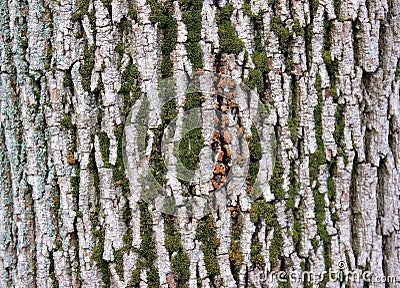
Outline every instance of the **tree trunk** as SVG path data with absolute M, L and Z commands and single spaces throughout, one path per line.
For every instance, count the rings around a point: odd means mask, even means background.
M 400 2 L 392 0 L 325 1 L 243 0 L 191 0 L 93 0 L 69 1 L 1 0 L 0 171 L 0 287 L 339 287 L 344 283 L 354 287 L 398 287 L 400 279 L 400 99 Z M 200 112 L 200 126 L 185 127 L 185 110 Z M 360 281 L 331 279 L 338 271 L 364 274 Z M 177 180 L 179 161 L 190 171 L 189 178 Z M 261 124 L 249 121 L 260 108 L 267 112 Z M 200 84 L 190 94 L 186 90 L 189 80 L 199 76 Z M 248 168 L 243 175 L 236 171 L 240 156 Z M 305 270 L 315 276 L 297 280 Z M 206 130 L 206 122 L 220 132 Z M 174 141 L 167 140 L 171 128 Z M 278 270 L 283 280 L 276 282 Z M 365 280 L 371 271 L 371 283 Z M 244 85 L 251 90 L 243 93 Z

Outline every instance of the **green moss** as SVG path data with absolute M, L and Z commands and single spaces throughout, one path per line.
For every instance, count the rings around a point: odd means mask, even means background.
M 290 165 L 289 179 L 290 183 L 288 193 L 289 198 L 287 199 L 286 204 L 286 211 L 294 210 L 295 208 L 295 197 L 299 188 L 299 184 L 298 184 L 295 170 L 294 161 L 292 161 Z
M 218 25 L 218 33 L 220 44 L 221 52 L 229 54 L 239 54 L 244 48 L 244 42 L 238 37 L 234 28 L 230 22 L 224 22 Z
M 181 244 L 181 236 L 178 230 L 176 229 L 174 219 L 173 217 L 168 215 L 164 215 L 165 233 L 165 246 L 171 257 L 172 253 L 176 253 L 171 262 L 171 268 L 175 275 L 178 282 L 178 286 L 181 287 L 186 286 L 189 279 L 190 273 L 189 269 L 190 263 L 189 257 L 184 253 L 183 248 Z
M 83 64 L 80 70 L 81 75 L 82 79 L 82 83 L 84 90 L 90 93 L 91 89 L 91 81 L 92 71 L 94 68 L 94 57 L 95 45 L 93 45 L 89 47 L 85 46 L 84 51 L 84 55 Z
M 250 220 L 254 223 L 256 224 L 260 222 L 262 218 L 264 218 L 265 217 L 266 205 L 265 201 L 261 200 L 257 200 L 251 203 L 250 216 Z
M 255 66 L 263 75 L 269 73 L 270 69 L 269 68 L 269 59 L 265 51 L 265 48 L 262 46 L 257 48 L 257 46 L 256 45 L 256 49 L 253 54 L 252 59 Z M 262 43 L 258 44 L 261 45 L 261 44 Z
M 258 131 L 254 124 L 251 127 L 251 131 L 252 135 L 251 139 L 249 142 L 249 148 L 250 160 L 258 161 L 261 160 L 262 156 L 262 149 L 259 136 Z
M 315 86 L 317 93 L 318 97 L 318 101 L 316 106 L 314 109 L 315 134 L 317 145 L 317 150 L 314 154 L 310 155 L 310 176 L 313 181 L 317 180 L 318 176 L 318 166 L 324 164 L 326 160 L 324 149 L 323 138 L 322 139 L 323 134 L 322 125 L 322 106 L 323 102 L 322 93 L 322 80 L 319 74 L 317 74 L 316 79 Z
M 203 56 L 203 52 L 199 43 L 201 39 L 202 18 L 201 13 L 203 5 L 203 0 L 197 0 L 191 1 L 187 0 L 183 0 L 181 3 L 183 12 L 182 19 L 183 23 L 186 25 L 188 33 L 187 36 L 186 48 L 189 60 L 190 60 L 194 69 L 198 69 L 203 67 L 203 63 L 202 60 Z
M 169 55 L 173 50 L 176 44 L 177 40 L 177 23 L 173 16 L 174 12 L 172 8 L 172 1 L 168 0 L 163 3 L 158 2 L 154 0 L 147 0 L 147 4 L 149 4 L 151 9 L 150 19 L 153 24 L 158 23 L 159 27 L 163 30 L 163 35 L 164 37 L 162 45 L 162 51 L 165 55 Z
M 296 216 L 298 215 L 295 215 L 294 222 L 294 226 L 292 235 L 293 243 L 293 244 L 297 251 L 301 250 L 300 249 L 301 238 L 302 226 L 301 221 Z
M 131 3 L 134 1 L 129 1 L 128 16 L 133 20 L 138 23 L 137 10 Z
M 325 13 L 324 24 L 324 49 L 325 51 L 329 51 L 331 49 L 332 43 L 332 37 L 333 23 L 332 21 L 327 19 L 327 15 Z
M 93 147 L 89 157 L 88 169 L 93 173 L 93 179 L 95 190 L 97 196 L 100 196 L 100 181 L 97 167 L 95 159 L 95 154 L 94 147 Z M 94 140 L 92 139 L 92 143 Z
M 327 71 L 328 69 L 328 74 L 332 77 L 338 73 L 339 62 L 337 59 L 333 60 L 329 51 L 323 51 L 323 59 L 326 65 Z
M 331 219 L 335 224 L 338 220 L 339 222 L 339 216 L 337 210 L 335 213 L 334 211 L 331 215 Z
M 36 88 L 32 89 L 32 93 L 34 97 L 36 104 L 36 111 L 39 111 L 37 110 L 40 104 L 41 97 L 41 93 L 40 88 L 38 88 L 34 89 Z
M 59 282 L 57 278 L 56 277 L 54 272 L 52 272 L 49 274 L 49 278 L 53 281 L 52 284 L 52 288 L 58 288 L 59 286 Z
M 231 16 L 233 12 L 235 9 L 232 3 L 228 3 L 230 4 L 226 4 L 216 16 L 216 19 L 218 24 L 224 21 L 230 21 Z
M 166 55 L 163 59 L 161 63 L 161 74 L 163 79 L 168 78 L 173 76 L 173 63 L 172 59 L 170 55 Z
M 147 205 L 141 204 L 140 210 L 141 212 L 141 217 L 140 221 L 141 223 L 141 237 L 142 241 L 141 245 L 139 249 L 139 254 L 143 262 L 149 267 L 152 263 L 152 262 L 156 260 L 157 254 L 153 237 L 152 226 L 151 216 L 147 209 Z
M 333 178 L 329 178 L 327 182 L 329 183 L 327 183 L 328 189 L 328 197 L 330 201 L 334 200 L 335 196 L 335 184 Z
M 161 116 L 162 124 L 164 128 L 168 126 L 169 123 L 177 117 L 178 113 L 176 105 L 176 99 L 172 99 L 163 105 L 161 113 Z
M 104 6 L 107 10 L 109 14 L 110 19 L 112 19 L 112 7 L 111 2 L 113 1 L 109 0 L 101 0 L 101 2 L 102 2 Z
M 304 29 L 301 25 L 299 20 L 297 18 L 295 21 L 294 19 L 293 28 L 292 26 L 293 32 L 295 32 L 297 36 L 304 36 L 305 32 L 304 33 Z
M 186 43 L 187 55 L 192 64 L 193 69 L 195 70 L 202 69 L 203 67 L 203 51 L 199 43 L 193 42 L 188 42 Z
M 70 129 L 74 127 L 74 125 L 72 123 L 72 119 L 70 115 L 65 115 L 67 116 L 63 116 L 65 117 L 61 119 L 60 124 L 60 128 L 65 129 Z
M 344 112 L 345 106 L 341 104 L 338 104 L 335 114 L 335 127 L 334 138 L 338 148 L 338 155 L 343 157 L 346 164 L 348 161 L 347 155 L 345 152 L 344 131 L 345 123 L 345 119 Z
M 242 251 L 240 245 L 240 241 L 238 240 L 233 240 L 232 238 L 231 246 L 229 251 L 229 255 L 232 267 L 233 267 L 233 270 L 232 270 L 234 278 L 237 280 L 239 276 L 238 274 L 240 270 L 242 262 L 244 258 L 242 254 Z
M 165 78 L 172 76 L 172 60 L 170 59 L 170 55 L 176 46 L 178 33 L 178 26 L 177 22 L 173 16 L 174 12 L 172 8 L 172 0 L 168 0 L 163 3 L 158 2 L 155 0 L 147 0 L 146 3 L 149 4 L 151 9 L 150 20 L 153 24 L 158 23 L 158 27 L 161 29 L 163 36 L 163 41 L 161 46 L 161 50 L 163 55 L 163 59 L 161 67 L 162 77 Z
M 103 259 L 104 248 L 104 244 L 105 230 L 101 229 L 97 234 L 99 237 L 97 245 L 95 247 L 92 252 L 91 259 L 96 262 L 101 272 L 102 276 L 102 280 L 104 284 L 104 287 L 110 287 L 111 283 L 110 279 L 111 277 L 111 272 L 109 268 L 109 263 Z
M 324 26 L 324 48 L 322 53 L 323 59 L 326 65 L 327 71 L 330 78 L 331 84 L 331 94 L 333 95 L 334 101 L 336 101 L 337 103 L 338 98 L 337 96 L 335 83 L 336 81 L 336 76 L 338 72 L 339 67 L 339 63 L 338 59 L 333 60 L 330 51 L 332 46 L 333 24 L 333 20 L 329 20 L 327 19 L 327 15 L 325 13 Z
M 217 238 L 216 231 L 214 223 L 214 218 L 210 215 L 201 220 L 196 230 L 196 240 L 202 242 L 201 249 L 204 254 L 204 258 L 205 266 L 209 276 L 219 275 L 220 270 L 216 256 L 216 252 L 220 244 L 220 240 Z
M 181 240 L 181 236 L 178 230 L 176 229 L 173 217 L 168 215 L 164 215 L 165 235 L 165 243 L 164 243 L 167 250 L 170 254 L 177 251 L 182 250 L 182 246 L 180 240 Z
M 343 18 L 340 15 L 340 11 L 341 1 L 343 0 L 334 0 L 334 9 L 336 17 L 340 19 Z
M 260 222 L 260 220 L 264 218 L 266 227 L 269 230 L 274 230 L 273 237 L 269 249 L 270 258 L 270 262 L 272 266 L 276 265 L 278 260 L 278 256 L 282 253 L 283 241 L 281 229 L 277 219 L 276 208 L 271 204 L 267 204 L 261 200 L 257 200 L 251 204 L 250 214 L 250 218 L 252 222 L 256 224 Z M 260 244 L 256 238 L 253 238 L 251 252 L 252 262 L 260 266 L 264 265 L 263 259 L 262 259 L 256 254 L 261 248 Z
M 57 189 L 53 196 L 53 204 L 54 210 L 56 211 L 56 215 L 60 209 L 60 194 L 59 189 Z
M 107 133 L 102 131 L 103 132 L 99 132 L 98 135 L 100 146 L 100 154 L 101 152 L 104 167 L 108 167 L 110 166 L 109 161 L 110 145 L 110 141 L 108 137 Z
M 274 232 L 269 249 L 269 258 L 271 265 L 271 266 L 275 266 L 278 262 L 278 258 L 281 253 L 282 253 L 283 249 L 283 239 L 281 229 L 278 223 L 277 222 L 275 226 L 274 224 Z
M 264 85 L 263 74 L 261 70 L 257 69 L 251 69 L 253 68 L 249 69 L 249 76 L 247 80 L 246 78 L 245 85 L 247 86 L 251 89 L 257 88 L 258 93 L 261 94 L 264 90 Z
M 126 244 L 123 246 L 118 250 L 114 251 L 114 258 L 115 268 L 116 272 L 122 282 L 124 279 L 124 254 L 128 252 L 133 249 L 132 246 L 132 242 L 133 238 L 131 233 L 127 232 L 129 233 L 124 234 L 123 237 L 123 242 Z
M 79 20 L 82 21 L 84 15 L 87 14 L 88 14 L 89 4 L 90 6 L 90 0 L 81 0 L 80 4 L 79 2 L 77 13 L 76 11 L 72 16 L 72 21 L 76 21 L 75 22 Z
M 152 168 L 151 173 L 156 180 L 160 185 L 167 183 L 166 177 L 165 176 L 167 172 L 167 168 L 164 162 L 164 160 L 161 154 L 160 148 L 162 136 L 162 133 L 158 129 L 154 130 L 154 139 L 151 156 L 150 157 L 150 162 L 152 166 Z
M 132 217 L 131 210 L 129 206 L 130 205 L 126 205 L 124 208 L 123 212 L 122 217 L 123 222 L 127 225 L 129 225 L 130 222 Z M 124 242 L 126 241 L 124 240 L 123 240 Z
M 225 5 L 217 15 L 216 18 L 218 26 L 218 33 L 219 39 L 220 49 L 222 53 L 233 54 L 239 54 L 244 48 L 244 43 L 237 35 L 235 29 L 232 25 L 230 18 L 234 10 L 234 6 L 230 3 Z
M 298 93 L 298 89 L 297 84 L 294 84 L 294 80 L 292 75 L 291 88 L 291 106 L 289 111 L 289 115 L 288 124 L 291 134 L 291 139 L 294 145 L 298 144 L 297 143 L 298 137 L 297 128 L 299 123 L 298 122 Z
M 160 287 L 160 283 L 159 279 L 158 270 L 154 264 L 152 264 L 150 268 L 147 272 L 147 279 L 148 287 L 151 288 L 158 288 Z
M 125 116 L 129 113 L 132 106 L 136 101 L 142 94 L 138 83 L 140 75 L 139 72 L 133 63 L 131 58 L 128 65 L 122 73 L 121 78 L 121 87 L 119 91 L 124 96 L 123 101 L 123 111 L 122 111 Z
M 187 254 L 180 250 L 173 258 L 171 262 L 171 268 L 174 273 L 179 284 L 179 287 L 184 287 L 184 283 L 185 285 L 188 281 L 190 276 L 189 265 L 190 267 L 190 260 Z
M 262 156 L 262 149 L 260 141 L 260 139 L 257 128 L 253 124 L 251 128 L 252 135 L 248 145 L 249 149 L 250 158 L 249 167 L 249 168 L 246 179 L 247 178 L 246 182 L 248 187 L 252 187 L 254 184 L 256 180 L 259 170 L 259 161 L 261 160 Z
M 191 92 L 186 94 L 186 100 L 184 106 L 184 110 L 187 111 L 191 109 L 197 108 L 201 107 L 202 104 L 205 100 L 205 98 L 201 92 Z
M 132 272 L 131 280 L 128 285 L 127 288 L 129 288 L 138 287 L 138 286 L 140 282 L 140 278 L 141 268 L 139 260 L 136 265 L 136 267 Z
M 178 151 L 179 158 L 183 165 L 188 169 L 192 171 L 196 169 L 197 164 L 199 161 L 200 152 L 204 145 L 204 139 L 202 135 L 202 131 L 201 128 L 196 128 L 190 131 L 189 131 L 184 135 L 179 143 L 179 153 Z
M 324 242 L 330 242 L 329 235 L 327 234 L 326 225 L 324 224 L 325 216 L 325 204 L 324 195 L 318 192 L 314 192 L 315 210 L 315 218 L 317 225 L 318 230 L 318 234 Z
M 293 56 L 293 50 L 294 42 L 293 33 L 288 30 L 281 21 L 279 17 L 275 16 L 273 16 L 271 20 L 270 29 L 275 33 L 278 38 L 279 44 L 279 49 L 285 57 L 285 61 L 286 71 L 290 73 L 294 69 Z
M 291 288 L 292 286 L 291 287 L 290 277 L 286 274 L 285 274 L 282 281 L 278 282 L 278 288 Z M 283 281 L 284 280 L 286 281 Z
M 269 231 L 270 230 L 278 225 L 279 225 L 277 219 L 276 209 L 274 205 L 269 203 L 265 205 L 265 210 L 264 214 L 266 227 Z
M 285 192 L 282 186 L 284 179 L 283 180 L 284 169 L 282 165 L 281 161 L 277 160 L 274 166 L 273 173 L 273 174 L 269 182 L 270 187 L 272 192 L 278 200 L 283 200 L 285 197 Z
M 284 64 L 285 62 L 286 72 L 287 70 L 290 74 L 293 71 L 294 67 L 294 63 L 292 59 L 293 57 L 293 50 L 291 50 L 289 56 L 285 59 Z
M 148 124 L 149 118 L 149 102 L 147 98 L 143 98 L 140 108 L 136 115 L 136 119 L 138 134 L 138 139 L 141 139 L 138 143 L 139 157 L 141 158 L 145 157 L 145 152 L 147 148 L 148 144 L 149 136 L 148 132 L 147 132 L 149 128 Z
M 254 162 L 250 161 L 246 178 L 246 182 L 248 187 L 250 188 L 249 192 L 252 191 L 252 188 L 257 178 L 259 170 L 259 162 Z
M 322 124 L 322 107 L 323 103 L 322 88 L 322 79 L 318 73 L 316 77 L 315 87 L 317 91 L 318 99 L 317 105 L 314 109 L 315 134 L 317 145 L 317 151 L 310 156 L 310 176 L 312 180 L 317 180 L 318 176 L 318 166 L 323 164 L 326 162 L 326 158 L 324 149 Z
M 330 237 L 328 234 L 325 222 L 325 203 L 324 194 L 319 193 L 318 173 L 319 175 L 319 166 L 326 163 L 326 158 L 324 150 L 324 146 L 322 136 L 322 106 L 323 102 L 322 93 L 322 81 L 319 73 L 316 78 L 315 88 L 316 88 L 318 96 L 318 103 L 314 110 L 315 131 L 315 135 L 317 143 L 317 150 L 314 154 L 310 155 L 310 177 L 311 183 L 316 183 L 315 187 L 312 188 L 314 196 L 315 208 L 315 220 L 317 224 L 317 228 L 318 234 L 323 243 L 324 249 L 324 256 L 325 268 L 328 269 L 331 267 L 330 252 Z M 325 277 L 321 284 L 321 287 L 325 287 L 329 278 Z
M 279 42 L 279 50 L 284 54 L 288 54 L 289 51 L 292 47 L 293 35 L 284 25 L 281 21 L 279 17 L 275 16 L 273 16 L 271 20 L 271 25 L 270 29 L 275 33 L 278 38 Z
M 73 89 L 73 82 L 71 72 L 69 69 L 68 71 L 66 71 L 64 75 L 63 86 L 66 87 L 71 87 L 69 88 Z
M 245 1 L 243 6 L 244 14 L 248 16 L 250 18 L 252 15 L 251 7 L 250 2 L 251 1 Z
M 124 279 L 124 273 L 123 256 L 123 252 L 120 250 L 116 251 L 114 251 L 114 256 L 115 270 L 121 281 L 125 280 Z
M 91 12 L 87 14 L 89 21 L 89 23 L 91 27 L 94 40 L 95 40 L 97 31 L 96 28 L 96 24 L 95 9 L 94 10 L 93 8 Z
M 80 170 L 78 167 L 75 172 L 75 176 L 73 176 L 71 177 L 72 195 L 74 198 L 78 198 L 79 193 L 80 177 Z
M 146 269 L 147 278 L 146 280 L 148 287 L 159 287 L 160 284 L 158 275 L 158 271 L 155 265 L 155 262 L 157 258 L 157 254 L 153 235 L 151 214 L 148 209 L 148 205 L 145 203 L 139 202 L 140 218 L 140 231 L 141 243 L 140 248 L 135 251 L 138 253 L 138 259 L 136 263 L 136 268 L 132 272 L 132 278 L 127 287 L 138 287 L 140 280 L 140 275 L 142 270 Z M 131 236 L 125 236 L 125 241 L 132 243 Z
M 130 28 L 131 28 L 131 22 L 132 21 L 128 20 L 125 16 L 121 18 L 120 21 L 117 25 L 119 32 L 122 34 Z
M 319 6 L 319 0 L 310 0 L 309 3 L 311 18 L 313 19 L 315 16 Z
M 244 259 L 241 248 L 240 243 L 240 239 L 243 229 L 243 222 L 241 214 L 240 204 L 238 202 L 237 205 L 231 209 L 231 226 L 232 230 L 231 237 L 231 243 L 229 251 L 229 257 L 232 269 L 233 275 L 236 281 L 238 281 L 241 265 Z
M 257 91 L 261 98 L 262 98 L 265 93 L 265 88 L 268 81 L 268 73 L 270 72 L 269 65 L 269 58 L 266 52 L 265 46 L 268 40 L 267 39 L 263 45 L 262 41 L 261 34 L 264 30 L 263 17 L 264 11 L 261 11 L 257 14 L 252 14 L 250 10 L 246 12 L 246 6 L 245 9 L 245 13 L 247 13 L 253 23 L 255 32 L 254 39 L 254 45 L 255 49 L 252 56 L 252 60 L 255 67 L 249 70 L 249 74 L 247 79 L 244 79 L 244 84 L 248 86 L 251 89 L 257 88 Z M 246 50 L 245 55 L 245 62 L 247 62 L 248 55 Z M 248 2 L 248 9 L 250 9 L 250 5 Z
M 125 50 L 122 43 L 117 43 L 114 50 L 118 53 L 120 57 L 122 57 L 125 51 Z
M 50 43 L 46 46 L 46 54 L 45 69 L 50 69 L 51 63 L 53 52 L 53 50 Z M 53 66 L 51 70 L 54 70 Z
M 157 258 L 157 254 L 154 240 L 153 235 L 151 215 L 148 209 L 148 205 L 144 203 L 139 203 L 140 215 L 140 225 L 141 243 L 140 247 L 138 251 L 139 257 L 137 264 L 137 269 L 142 269 L 147 268 L 147 283 L 149 287 L 159 287 L 160 283 L 159 284 L 158 271 L 155 266 L 155 262 Z M 133 270 L 135 271 L 133 272 L 139 275 L 132 275 L 138 277 L 139 279 L 140 271 Z M 136 282 L 139 283 L 139 281 Z
M 128 234 L 124 234 L 123 237 L 123 241 L 127 247 L 132 247 L 132 245 L 133 237 L 131 233 L 126 233 Z
M 118 145 L 117 152 L 117 156 L 116 160 L 115 165 L 112 166 L 113 172 L 113 179 L 116 185 L 122 187 L 122 193 L 124 197 L 128 198 L 130 194 L 129 181 L 125 173 L 125 169 L 123 157 L 123 146 L 122 148 L 123 142 L 123 132 L 124 127 L 121 123 L 121 125 L 117 126 L 114 131 L 114 134 L 117 140 Z
M 307 63 L 312 63 L 312 38 L 314 34 L 313 31 L 313 25 L 312 23 L 305 26 L 305 43 L 306 53 Z M 309 64 L 306 65 L 309 67 Z
M 23 50 L 27 50 L 28 46 L 28 40 L 24 38 L 22 40 L 21 38 L 20 45 Z
M 177 41 L 177 24 L 175 19 L 171 16 L 170 20 L 168 20 L 167 24 L 163 24 L 161 21 L 161 27 L 164 27 L 164 36 L 163 43 L 161 47 L 161 50 L 165 56 L 166 56 L 170 55 L 175 48 Z
M 262 249 L 262 244 L 256 237 L 253 241 L 252 239 L 250 254 L 251 258 L 251 262 L 261 269 L 263 269 L 265 265 L 265 260 L 262 254 L 261 255 Z

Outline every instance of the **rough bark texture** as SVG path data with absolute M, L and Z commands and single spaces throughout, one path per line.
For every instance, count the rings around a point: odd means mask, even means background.
M 374 275 L 396 276 L 397 283 L 369 283 L 370 287 L 400 287 L 400 259 L 400 2 L 393 0 L 308 0 L 304 1 L 266 0 L 165 1 L 147 0 L 93 0 L 72 1 L 0 0 L 0 55 L 1 67 L 0 102 L 0 287 L 278 287 L 338 287 L 344 283 L 330 281 L 326 278 L 302 282 L 273 283 L 267 278 L 275 271 L 312 271 L 317 275 L 344 262 L 347 271 L 372 271 Z M 122 147 L 123 132 L 130 110 L 146 96 L 149 102 L 148 142 L 146 153 L 153 165 L 155 177 L 175 194 L 193 193 L 189 184 L 172 181 L 160 160 L 159 141 L 169 114 L 181 113 L 188 97 L 177 84 L 175 107 L 165 110 L 153 92 L 159 80 L 173 76 L 179 84 L 196 71 L 216 72 L 248 85 L 267 107 L 277 143 L 275 164 L 249 152 L 256 172 L 247 178 L 247 186 L 234 192 L 237 198 L 210 209 L 210 215 L 195 217 L 183 212 L 178 216 L 165 216 L 140 199 L 137 183 L 124 166 Z M 224 171 L 226 157 L 215 161 L 213 154 L 228 151 L 221 146 L 220 150 L 202 149 L 199 171 L 210 175 L 210 181 L 198 189 L 213 191 L 223 172 L 213 170 L 216 163 Z M 263 194 L 250 203 L 246 200 L 257 172 Z M 210 148 L 213 140 L 203 132 L 204 146 Z M 207 99 L 201 105 L 205 111 L 214 104 Z M 368 284 L 362 282 L 347 284 L 352 288 Z M 216 107 L 228 116 L 221 102 Z

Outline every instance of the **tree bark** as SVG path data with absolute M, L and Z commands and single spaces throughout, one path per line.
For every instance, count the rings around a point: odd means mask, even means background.
M 323 271 L 372 272 L 370 287 L 398 287 L 400 279 L 400 113 L 400 2 L 391 0 L 324 1 L 246 0 L 211 1 L 103 0 L 66 1 L 0 0 L 0 52 L 1 69 L 0 102 L 0 287 L 279 287 L 340 287 L 344 282 L 353 288 L 367 285 L 367 281 L 333 281 Z M 202 119 L 213 122 L 216 114 L 229 117 L 243 117 L 243 124 L 235 122 L 232 129 L 243 129 L 248 145 L 249 173 L 243 176 L 244 186 L 223 186 L 222 180 L 231 160 L 227 137 L 209 135 L 204 129 L 201 137 L 193 138 L 188 150 L 202 143 L 201 155 L 182 154 L 184 164 L 194 165 L 206 182 L 195 185 L 173 179 L 170 166 L 162 164 L 164 151 L 174 151 L 174 144 L 162 151 L 162 137 L 174 116 L 183 117 L 186 105 L 202 108 Z M 197 216 L 181 209 L 172 215 L 161 213 L 154 203 L 143 199 L 143 186 L 138 178 L 149 172 L 163 189 L 178 199 L 221 192 L 234 194 L 229 199 L 216 196 L 207 213 Z M 222 85 L 246 85 L 251 89 L 250 98 L 263 104 L 268 112 L 266 131 L 257 127 L 258 133 L 245 120 L 245 111 L 225 107 L 248 101 L 239 95 L 233 104 L 215 96 Z M 211 81 L 202 82 L 201 90 L 215 88 L 211 96 L 185 93 L 187 79 L 196 75 L 212 75 Z M 153 93 L 165 79 L 174 79 L 176 100 L 169 106 Z M 150 168 L 144 170 L 128 158 L 138 134 L 148 135 L 140 152 Z M 277 271 L 298 276 L 308 270 L 321 278 L 273 282 Z M 139 110 L 147 115 L 146 125 L 131 126 Z M 273 133 L 274 143 L 264 139 L 262 133 Z M 183 126 L 177 121 L 176 136 Z

